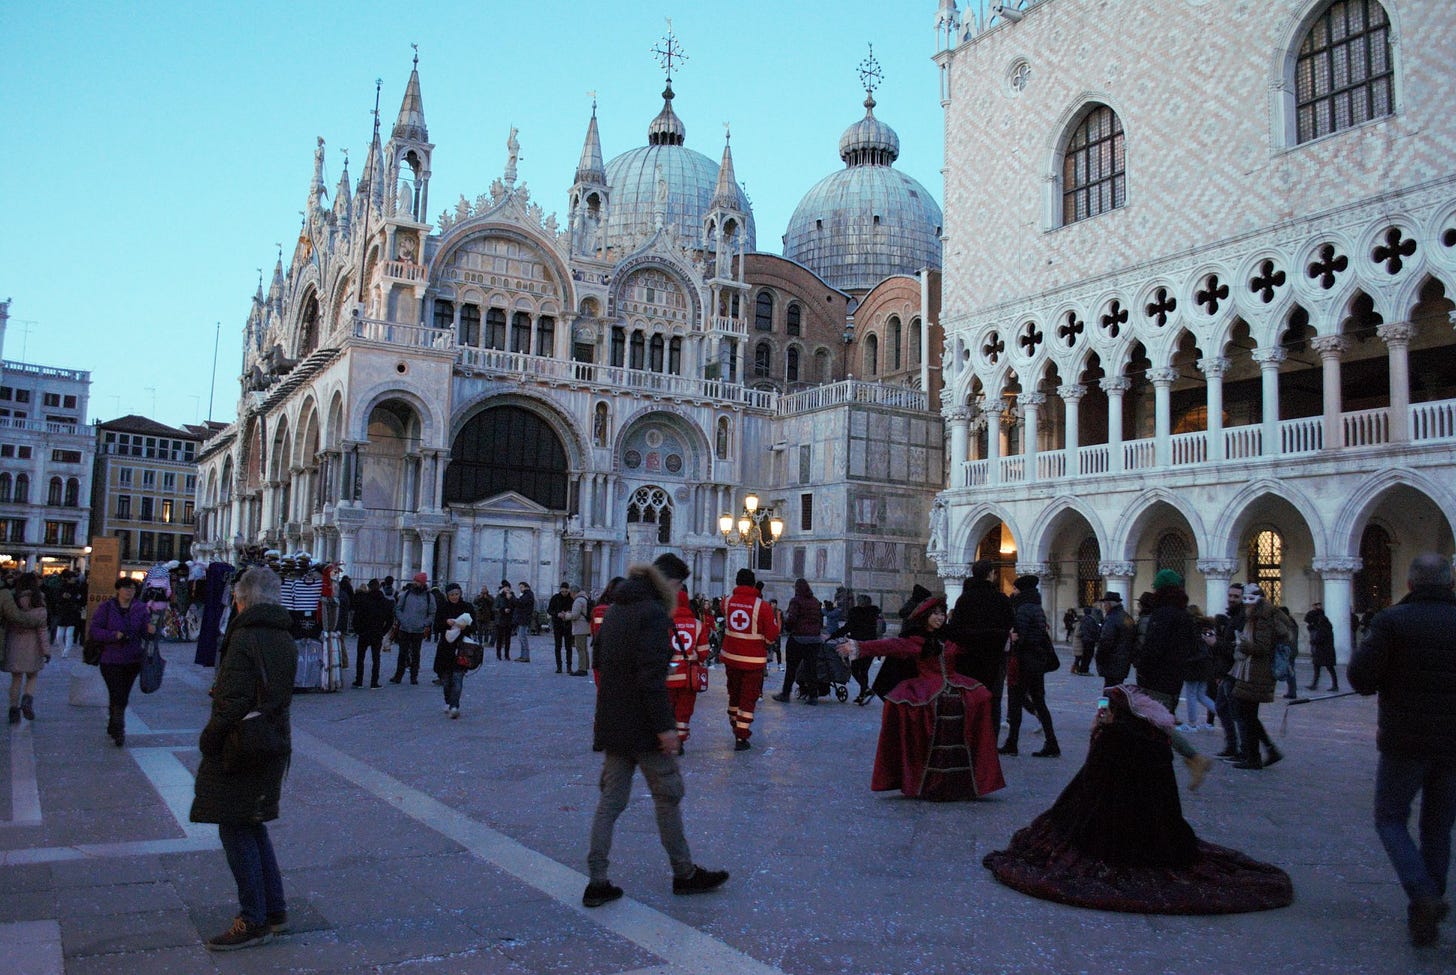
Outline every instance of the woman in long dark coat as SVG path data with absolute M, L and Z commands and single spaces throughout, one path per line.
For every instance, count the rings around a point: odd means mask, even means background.
M 297 663 L 291 616 L 280 604 L 281 580 L 267 568 L 253 568 L 242 575 L 234 585 L 233 596 L 238 610 L 228 629 L 219 670 L 212 691 L 212 712 L 198 743 L 203 757 L 195 779 L 195 797 L 189 817 L 192 822 L 218 824 L 221 842 L 237 884 L 241 911 L 229 930 L 204 943 L 209 950 L 230 950 L 262 944 L 287 928 L 287 914 L 281 876 L 265 823 L 278 818 L 282 782 L 291 756 L 285 754 L 251 762 L 237 752 L 235 732 L 249 713 L 262 712 L 254 720 L 270 722 L 284 743 L 290 742 L 290 704 Z
M 886 695 L 871 785 L 873 791 L 901 790 L 908 797 L 942 801 L 977 798 L 1005 786 L 996 749 L 996 730 L 991 724 L 991 696 L 983 685 L 955 671 L 959 649 L 954 643 L 942 641 L 939 632 L 946 620 L 946 607 L 943 595 L 924 600 L 908 617 L 899 637 L 860 642 L 851 640 L 840 645 L 840 652 L 848 659 L 877 656 L 900 659 L 915 668 L 913 675 L 899 682 Z

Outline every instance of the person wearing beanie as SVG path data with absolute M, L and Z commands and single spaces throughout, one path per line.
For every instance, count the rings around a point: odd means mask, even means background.
M 756 704 L 761 695 L 767 663 L 767 647 L 779 636 L 779 626 L 769 605 L 756 587 L 754 574 L 748 567 L 737 571 L 734 589 L 724 604 L 725 629 L 720 657 L 725 668 L 728 696 L 728 714 L 737 752 L 748 750 Z
M 428 638 L 436 615 L 437 603 L 434 596 L 427 588 L 428 576 L 420 571 L 395 597 L 395 610 L 398 650 L 396 672 L 390 680 L 391 684 L 400 684 L 406 672 L 410 672 L 410 684 L 417 684 L 420 661 L 420 650 L 423 640 Z

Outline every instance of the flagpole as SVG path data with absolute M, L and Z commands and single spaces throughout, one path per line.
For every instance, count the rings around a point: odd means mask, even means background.
M 215 388 L 216 374 L 220 333 L 220 320 L 216 325 L 215 333 L 214 358 L 212 368 L 209 397 L 208 423 L 212 423 Z

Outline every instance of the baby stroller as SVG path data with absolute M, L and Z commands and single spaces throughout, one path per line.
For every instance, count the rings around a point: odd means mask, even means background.
M 844 704 L 849 698 L 848 685 L 851 675 L 848 663 L 838 654 L 837 647 L 844 641 L 820 642 L 814 659 L 804 661 L 797 676 L 800 698 L 805 696 L 804 688 L 809 676 L 805 671 L 812 665 L 817 697 L 827 697 L 831 690 L 838 701 Z

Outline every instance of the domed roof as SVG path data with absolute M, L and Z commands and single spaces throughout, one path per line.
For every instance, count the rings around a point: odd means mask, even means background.
M 720 166 L 702 154 L 685 146 L 685 127 L 672 108 L 673 93 L 670 86 L 664 92 L 664 107 L 648 127 L 649 144 L 620 154 L 606 164 L 606 181 L 612 192 L 605 233 L 608 246 L 629 251 L 656 233 L 659 169 L 667 188 L 664 227 L 671 227 L 690 249 L 702 239 L 705 218 L 711 209 Z M 752 212 L 747 217 L 747 246 L 750 251 L 756 246 Z
M 892 168 L 899 153 L 899 139 L 892 128 L 873 116 L 874 99 L 866 98 L 866 116 L 849 127 L 841 137 L 839 149 L 847 167 L 824 178 L 805 194 L 790 220 L 784 239 L 785 256 L 808 267 L 840 290 L 867 290 L 893 274 L 912 274 L 924 267 L 940 267 L 942 211 L 929 192 L 915 179 Z

